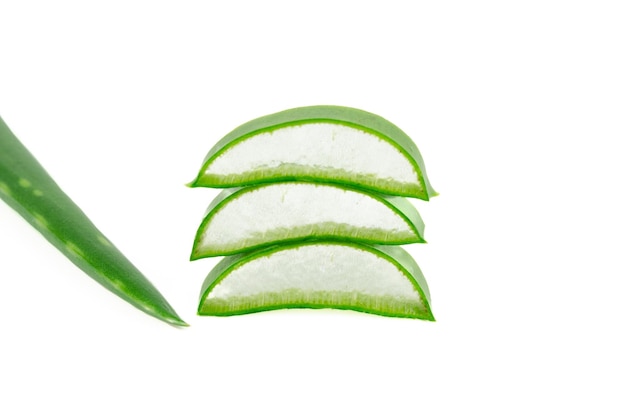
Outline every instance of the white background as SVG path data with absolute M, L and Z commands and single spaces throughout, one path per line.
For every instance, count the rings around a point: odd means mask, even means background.
M 0 207 L 0 414 L 61 413 L 65 414 L 158 413 L 389 414 L 626 413 L 624 214 L 626 71 L 626 15 L 622 1 L 571 1 L 349 2 L 336 0 L 308 2 L 243 1 L 57 2 L 0 1 L 0 115 L 90 218 L 157 286 L 191 327 L 177 330 L 139 312 L 87 278 L 3 203 Z M 414 138 L 425 159 L 431 181 L 441 195 L 430 202 L 414 201 L 427 225 L 428 245 L 408 246 L 429 281 L 436 323 L 379 317 L 350 312 L 298 310 L 225 318 L 195 316 L 199 287 L 215 260 L 187 261 L 194 234 L 205 208 L 218 191 L 184 187 L 195 175 L 207 150 L 225 133 L 252 118 L 293 107 L 317 104 L 347 105 L 386 116 Z

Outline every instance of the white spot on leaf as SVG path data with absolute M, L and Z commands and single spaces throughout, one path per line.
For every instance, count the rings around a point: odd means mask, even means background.
M 111 247 L 112 245 L 108 239 L 102 235 L 98 235 L 97 238 L 97 239 L 102 245 Z
M 47 229 L 48 227 L 48 221 L 42 215 L 35 213 L 34 212 L 33 216 L 37 225 L 43 228 Z
M 11 190 L 8 185 L 4 182 L 0 182 L 0 192 L 8 196 L 12 195 L 11 194 Z
M 67 250 L 72 254 L 78 256 L 83 257 L 84 255 L 83 251 L 77 246 L 71 242 L 66 242 L 65 245 Z

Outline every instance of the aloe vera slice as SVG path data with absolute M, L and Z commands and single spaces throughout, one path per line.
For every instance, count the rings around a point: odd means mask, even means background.
M 323 184 L 311 182 L 282 182 L 223 191 L 212 203 L 197 232 L 191 259 L 233 254 L 279 242 L 293 242 L 311 238 L 336 239 L 349 239 L 363 242 L 383 244 L 402 244 L 425 242 L 423 238 L 424 223 L 412 204 L 400 197 L 385 197 L 353 188 L 347 188 L 332 184 Z
M 0 198 L 16 211 L 73 263 L 100 284 L 135 307 L 152 316 L 175 326 L 187 326 L 159 291 L 96 227 L 85 214 L 63 191 L 21 142 L 17 138 L 0 117 Z
M 190 187 L 231 187 L 283 180 L 304 179 L 348 184 L 392 195 L 414 197 L 427 200 L 436 194 L 429 182 L 421 155 L 415 143 L 399 128 L 380 116 L 353 108 L 334 106 L 313 106 L 292 109 L 258 118 L 242 125 L 223 137 L 208 153 L 197 177 Z
M 345 309 L 388 316 L 415 318 L 435 321 L 429 306 L 430 296 L 426 282 L 418 266 L 407 252 L 396 246 L 375 246 L 346 242 L 317 241 L 301 244 L 279 245 L 249 254 L 240 254 L 224 258 L 208 275 L 202 288 L 198 314 L 202 315 L 225 316 L 250 313 L 283 308 L 326 308 Z

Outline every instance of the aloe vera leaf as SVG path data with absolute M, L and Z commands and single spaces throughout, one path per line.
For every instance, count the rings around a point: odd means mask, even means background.
M 211 205 L 197 232 L 192 253 L 191 260 L 210 256 L 229 255 L 278 243 L 301 241 L 307 239 L 327 239 L 352 240 L 361 242 L 392 245 L 425 242 L 423 236 L 424 224 L 416 209 L 405 199 L 397 197 L 386 197 L 354 188 L 348 188 L 337 185 L 311 182 L 281 182 L 228 190 L 217 196 Z
M 190 187 L 230 187 L 285 180 L 316 180 L 352 185 L 391 195 L 414 197 L 425 200 L 437 194 L 430 184 L 420 152 L 414 142 L 401 129 L 378 115 L 352 108 L 336 106 L 312 106 L 292 109 L 258 118 L 238 127 L 226 135 L 209 151 L 195 180 L 191 183 Z
M 83 212 L 63 191 L 0 118 L 0 198 L 15 210 L 73 263 L 100 284 L 129 303 L 148 314 L 173 325 L 182 326 L 188 325 L 178 315 L 157 289 L 148 280 L 94 225 Z
M 430 295 L 424 278 L 416 263 L 402 248 L 395 246 L 381 247 L 350 242 L 316 241 L 298 244 L 278 245 L 247 254 L 239 254 L 227 257 L 218 263 L 208 275 L 203 285 L 198 310 L 198 315 L 227 316 L 285 308 L 325 308 L 346 309 L 387 316 L 435 320 L 430 308 Z

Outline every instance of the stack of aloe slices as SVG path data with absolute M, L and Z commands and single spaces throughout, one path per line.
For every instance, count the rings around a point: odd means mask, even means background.
M 413 141 L 399 128 L 375 114 L 352 108 L 333 106 L 313 106 L 292 109 L 258 118 L 240 126 L 221 139 L 208 153 L 197 177 L 189 186 L 225 188 L 211 203 L 196 234 L 191 260 L 226 255 L 208 275 L 202 287 L 198 314 L 222 316 L 242 314 L 282 308 L 327 308 L 346 309 L 388 316 L 433 320 L 428 287 L 419 267 L 408 253 L 397 245 L 424 242 L 424 224 L 417 210 L 404 196 L 427 200 L 436 194 L 428 180 L 421 155 Z

